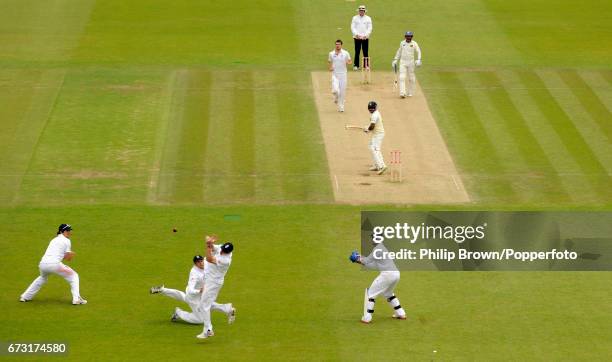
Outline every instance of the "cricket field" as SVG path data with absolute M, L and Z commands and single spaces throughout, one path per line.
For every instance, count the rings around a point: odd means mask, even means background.
M 339 202 L 322 129 L 311 74 L 327 70 L 327 55 L 338 37 L 353 54 L 349 25 L 358 3 L 344 0 L 197 1 L 189 0 L 1 0 L 0 5 L 0 187 L 1 341 L 57 341 L 69 343 L 69 354 L 58 359 L 83 360 L 445 360 L 608 360 L 612 354 L 612 273 L 606 272 L 404 272 L 396 291 L 409 317 L 404 321 L 394 321 L 384 299 L 379 301 L 374 324 L 360 325 L 363 291 L 377 274 L 352 266 L 347 255 L 360 247 L 360 210 L 612 210 L 612 2 L 589 0 L 582 2 L 542 0 L 366 1 L 374 26 L 370 47 L 373 86 L 390 72 L 392 59 L 405 30 L 412 30 L 423 52 L 423 64 L 416 77 L 467 196 L 460 202 L 405 203 L 401 202 Z M 184 289 L 193 255 L 204 253 L 203 235 L 209 231 L 235 243 L 234 258 L 218 301 L 235 303 L 237 322 L 228 326 L 223 315 L 213 314 L 216 336 L 203 342 L 195 339 L 202 327 L 169 322 L 177 302 L 148 292 L 153 284 Z M 37 275 L 37 263 L 61 222 L 73 225 L 72 247 L 77 254 L 70 264 L 80 274 L 82 294 L 90 303 L 72 307 L 67 282 L 53 276 L 31 303 L 18 303 L 19 296 Z M 368 122 L 365 104 L 351 104 L 351 82 L 347 105 Z M 39 360 L 56 357 L 2 355 L 3 359 Z M 427 182 L 427 174 L 416 170 L 403 178 Z M 384 91 L 371 90 L 373 100 L 390 96 L 390 82 Z

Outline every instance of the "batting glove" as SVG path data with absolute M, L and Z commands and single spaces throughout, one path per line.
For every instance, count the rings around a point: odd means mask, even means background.
M 354 263 L 358 261 L 360 257 L 359 253 L 357 251 L 353 251 L 350 256 L 349 259 L 352 263 Z

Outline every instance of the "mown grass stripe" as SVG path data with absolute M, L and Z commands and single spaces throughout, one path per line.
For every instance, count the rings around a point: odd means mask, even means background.
M 499 201 L 516 201 L 516 195 L 507 177 L 505 168 L 498 155 L 494 145 L 483 127 L 478 113 L 471 102 L 468 94 L 460 80 L 456 72 L 436 72 L 438 79 L 448 92 L 441 95 L 441 104 L 439 109 L 444 111 L 442 116 L 446 137 L 452 149 L 462 149 L 463 151 L 457 153 L 462 176 L 467 178 L 470 195 L 476 195 L 483 200 L 492 199 Z
M 326 202 L 330 201 L 334 198 L 330 186 L 327 163 L 321 132 L 315 109 L 312 93 L 295 86 L 305 84 L 310 74 L 291 71 L 280 71 L 276 73 L 276 83 L 282 85 L 277 91 L 278 115 L 280 122 L 278 130 L 278 137 L 280 145 L 280 161 L 282 173 L 284 199 L 290 202 L 301 201 Z
M 278 116 L 277 90 L 274 86 L 275 82 L 274 72 L 266 71 L 253 73 L 254 85 L 258 90 L 254 94 L 256 107 L 255 108 L 255 167 L 256 172 L 255 187 L 255 198 L 258 203 L 267 202 L 283 202 L 282 179 L 278 174 L 282 171 L 280 162 L 281 154 L 281 150 L 278 137 L 279 136 L 278 129 L 282 121 Z
M 177 170 L 176 164 L 180 145 L 180 140 L 184 118 L 183 114 L 189 74 L 188 70 L 178 70 L 170 78 L 167 93 L 168 93 L 169 101 L 165 115 L 167 119 L 162 121 L 160 132 L 165 130 L 163 145 L 157 145 L 163 148 L 160 160 L 159 173 L 156 193 L 153 202 L 168 203 L 174 201 L 175 182 Z
M 598 160 L 572 121 L 559 105 L 542 80 L 536 73 L 528 71 L 519 71 L 518 76 L 526 87 L 529 94 L 540 111 L 545 117 L 547 121 L 552 127 L 557 135 L 561 140 L 571 156 L 580 168 L 595 191 L 608 201 L 612 195 L 612 191 L 610 187 L 610 178 L 602 164 Z
M 210 103 L 208 111 L 209 124 L 207 146 L 209 150 L 204 161 L 205 174 L 204 179 L 204 202 L 213 204 L 230 203 L 233 199 L 235 180 L 239 175 L 232 174 L 232 146 L 234 109 L 237 105 L 233 103 L 234 99 L 234 77 L 231 71 L 217 71 L 212 73 L 210 88 L 216 100 Z
M 186 85 L 187 87 L 183 104 L 183 120 L 180 135 L 178 156 L 176 162 L 176 170 L 174 186 L 174 201 L 180 203 L 200 203 L 203 199 L 204 167 L 208 143 L 208 138 L 210 94 L 210 72 L 200 70 L 192 70 Z
M 231 138 L 231 173 L 237 175 L 231 184 L 234 186 L 233 193 L 234 201 L 247 202 L 252 201 L 255 195 L 255 124 L 254 120 L 255 114 L 255 104 L 252 73 L 249 71 L 243 71 L 239 72 L 234 72 L 234 83 L 236 87 L 232 96 L 233 111 L 231 120 L 232 128 L 231 134 L 227 136 Z
M 580 76 L 575 70 L 565 70 L 557 72 L 564 82 L 579 101 L 584 109 L 598 125 L 609 142 L 612 142 L 612 114 L 600 100 L 596 93 L 593 90 Z
M 513 144 L 528 168 L 526 177 L 520 181 L 528 184 L 529 193 L 533 197 L 549 199 L 558 202 L 566 202 L 572 199 L 563 187 L 561 179 L 534 135 L 527 125 L 526 120 L 512 101 L 498 74 L 493 72 L 481 72 L 477 74 L 485 87 L 492 87 L 486 93 L 490 103 L 494 105 L 506 128 L 508 137 L 512 138 Z M 530 176 L 541 176 L 536 178 Z

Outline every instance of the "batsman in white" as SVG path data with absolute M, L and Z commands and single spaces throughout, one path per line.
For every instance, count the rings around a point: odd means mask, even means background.
M 347 65 L 350 65 L 352 61 L 350 55 L 346 50 L 342 49 L 343 41 L 339 39 L 335 43 L 335 49 L 330 52 L 328 56 L 328 67 L 330 72 L 332 72 L 332 93 L 334 96 L 334 102 L 337 103 L 339 112 L 344 112 L 344 107 L 346 95 L 347 83 Z
M 72 233 L 72 227 L 68 224 L 62 224 L 58 227 L 57 236 L 51 240 L 47 249 L 39 264 L 40 276 L 35 279 L 27 289 L 20 297 L 20 302 L 26 302 L 31 301 L 48 279 L 49 274 L 55 274 L 61 276 L 70 284 L 72 296 L 72 305 L 78 305 L 86 304 L 88 302 L 80 296 L 79 281 L 79 276 L 72 268 L 62 263 L 63 260 L 70 261 L 73 257 L 75 253 L 71 251 L 71 240 L 69 239 Z
M 369 288 L 366 288 L 364 298 L 364 309 L 361 323 L 369 324 L 372 320 L 376 298 L 381 295 L 385 297 L 391 307 L 394 311 L 392 318 L 402 320 L 406 320 L 406 314 L 394 292 L 396 286 L 400 279 L 400 273 L 392 259 L 374 258 L 375 250 L 380 249 L 382 256 L 387 251 L 386 247 L 381 243 L 375 246 L 369 256 L 365 257 L 361 256 L 357 251 L 352 252 L 349 258 L 351 262 L 360 264 L 369 269 L 381 271 L 380 273 L 374 280 Z
M 376 171 L 378 175 L 382 175 L 387 169 L 381 150 L 383 141 L 385 134 L 382 117 L 380 113 L 377 109 L 377 103 L 371 100 L 368 104 L 368 110 L 371 114 L 370 119 L 370 123 L 368 127 L 364 127 L 364 132 L 371 134 L 369 145 L 373 160 L 373 165 L 370 169 L 370 171 Z
M 421 66 L 421 51 L 417 42 L 412 40 L 413 36 L 413 32 L 409 31 L 405 33 L 405 40 L 401 41 L 391 66 L 395 68 L 399 62 L 399 92 L 401 98 L 412 97 L 415 92 L 416 82 L 415 67 Z M 406 86 L 405 82 L 407 73 L 409 82 L 407 94 L 406 91 Z
M 203 321 L 204 325 L 202 333 L 196 336 L 198 339 L 205 339 L 214 335 L 214 333 L 210 315 L 212 304 L 216 299 L 223 285 L 225 276 L 231 264 L 232 259 L 233 245 L 230 241 L 219 246 L 214 244 L 217 239 L 215 236 L 206 236 L 206 259 L 205 288 L 202 300 Z
M 187 303 L 190 307 L 192 311 L 191 313 L 184 311 L 177 306 L 170 320 L 174 322 L 181 320 L 193 324 L 203 324 L 202 302 L 202 298 L 205 287 L 204 281 L 205 275 L 204 257 L 197 255 L 192 258 L 194 265 L 190 271 L 188 282 L 185 292 L 173 289 L 167 288 L 163 285 L 150 288 L 150 294 L 155 294 L 160 293 L 176 300 Z M 228 323 L 233 323 L 235 319 L 235 309 L 231 303 L 227 304 L 220 304 L 213 302 L 211 306 L 211 310 L 223 311 L 228 317 Z

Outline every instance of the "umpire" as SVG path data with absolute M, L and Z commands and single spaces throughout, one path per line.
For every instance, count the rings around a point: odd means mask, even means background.
M 360 52 L 363 47 L 363 56 L 368 57 L 369 38 L 372 31 L 372 21 L 369 16 L 365 15 L 366 11 L 365 5 L 360 5 L 358 8 L 358 15 L 356 15 L 352 18 L 351 29 L 354 40 L 355 49 L 354 64 L 354 70 L 358 70 L 360 63 Z M 369 67 L 369 63 L 365 66 Z

